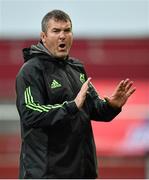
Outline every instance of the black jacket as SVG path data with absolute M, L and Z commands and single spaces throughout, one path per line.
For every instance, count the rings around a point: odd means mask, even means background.
M 91 120 L 106 121 L 112 120 L 120 111 L 120 109 L 116 110 L 109 106 L 108 103 L 99 98 L 93 86 L 90 83 L 89 93 L 82 109 L 79 111 L 74 101 L 83 83 L 86 81 L 87 77 L 82 64 L 77 60 L 70 58 L 64 60 L 56 59 L 50 55 L 40 42 L 37 46 L 33 46 L 29 48 L 24 49 L 24 57 L 26 61 L 20 70 L 17 76 L 16 81 L 17 106 L 21 121 L 21 132 L 22 142 L 20 160 L 20 173 L 19 178 L 34 178 L 38 179 L 45 178 L 97 178 L 97 171 L 96 152 L 92 129 L 91 124 Z

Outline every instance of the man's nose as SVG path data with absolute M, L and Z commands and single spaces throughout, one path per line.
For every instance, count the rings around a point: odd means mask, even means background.
M 62 31 L 60 33 L 60 39 L 65 39 L 65 33 L 66 32 Z

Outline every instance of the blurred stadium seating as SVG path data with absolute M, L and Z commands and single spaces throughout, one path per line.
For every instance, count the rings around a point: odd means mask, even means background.
M 71 52 L 71 56 L 77 57 L 82 60 L 86 68 L 88 75 L 92 77 L 92 81 L 98 92 L 100 97 L 111 94 L 119 81 L 127 77 L 133 80 L 137 89 L 136 93 L 132 96 L 123 110 L 120 115 L 111 122 L 107 123 L 99 122 L 92 122 L 95 138 L 99 163 L 99 173 L 101 178 L 149 178 L 149 164 L 147 160 L 149 155 L 149 134 L 149 83 L 149 38 L 139 38 L 135 39 L 75 39 Z M 19 148 L 20 150 L 20 139 L 19 118 L 15 106 L 15 78 L 19 69 L 23 63 L 22 50 L 24 48 L 37 43 L 38 39 L 20 40 L 12 40 L 2 39 L 0 42 L 0 178 L 17 178 L 18 176 Z

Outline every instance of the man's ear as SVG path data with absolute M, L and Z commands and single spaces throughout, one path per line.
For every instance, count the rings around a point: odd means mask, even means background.
M 40 35 L 40 37 L 43 43 L 45 43 L 46 39 L 45 38 L 46 36 L 44 32 L 41 32 Z

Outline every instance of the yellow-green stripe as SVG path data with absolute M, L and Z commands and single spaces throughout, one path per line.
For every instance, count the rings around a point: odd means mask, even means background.
M 33 97 L 31 93 L 31 89 L 29 85 L 28 89 L 27 87 L 24 93 L 26 107 L 27 107 L 35 111 L 43 112 L 47 112 L 51 109 L 59 108 L 62 107 L 65 103 L 69 103 L 66 101 L 62 104 L 48 105 L 42 105 L 35 103 Z

